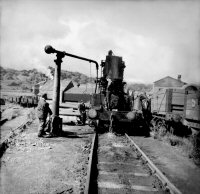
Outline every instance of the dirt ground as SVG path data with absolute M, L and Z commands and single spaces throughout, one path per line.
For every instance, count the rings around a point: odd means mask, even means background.
M 38 138 L 37 135 L 38 121 L 37 119 L 14 139 L 12 143 L 1 158 L 1 170 L 0 193 L 4 194 L 25 194 L 29 193 L 34 194 L 41 194 L 76 193 L 83 193 L 84 189 L 86 172 L 87 170 L 87 161 L 93 132 L 89 126 L 74 126 L 64 125 L 63 129 L 66 133 L 66 137 L 44 138 Z
M 31 125 L 24 129 L 24 131 L 14 138 L 9 147 L 1 158 L 0 179 L 0 193 L 5 194 L 25 194 L 29 193 L 36 194 L 40 194 L 77 193 L 83 193 L 87 167 L 87 162 L 93 131 L 89 126 L 76 126 L 72 125 L 77 121 L 74 117 L 64 117 L 63 121 L 63 129 L 66 133 L 66 137 L 48 138 L 38 138 L 37 135 L 38 120 L 36 118 Z M 183 155 L 173 147 L 153 138 L 133 137 L 135 141 L 152 160 L 158 167 L 183 193 L 197 194 L 200 190 L 200 168 L 195 165 L 191 160 Z M 12 115 L 8 121 L 1 127 L 1 142 L 9 133 L 11 129 L 15 128 L 25 121 L 31 109 L 24 109 L 16 105 L 16 106 L 4 108 L 8 111 L 3 114 Z M 63 116 L 68 113 L 63 111 Z M 73 114 L 78 112 L 73 110 Z M 69 123 L 70 119 L 74 122 Z
M 132 137 L 135 142 L 154 163 L 167 177 L 183 194 L 198 194 L 200 190 L 200 168 L 195 165 L 192 160 L 182 154 L 177 150 L 173 147 L 163 142 L 158 140 L 151 137 L 146 138 L 142 137 Z

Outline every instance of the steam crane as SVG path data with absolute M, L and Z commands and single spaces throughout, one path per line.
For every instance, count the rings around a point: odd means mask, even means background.
M 130 97 L 125 93 L 124 88 L 126 82 L 123 81 L 124 72 L 125 64 L 121 56 L 114 56 L 112 51 L 110 50 L 106 56 L 106 60 L 101 62 L 101 76 L 98 81 L 99 87 L 99 93 L 93 95 L 91 101 L 91 108 L 88 112 L 88 116 L 95 124 L 98 130 L 101 128 L 105 129 L 108 125 L 109 130 L 111 131 L 118 126 L 123 125 L 127 125 L 131 124 L 135 117 L 135 113 L 132 110 Z
M 59 108 L 60 90 L 60 85 L 61 67 L 62 59 L 66 56 L 75 58 L 93 63 L 96 65 L 96 69 L 97 75 L 96 79 L 98 80 L 98 64 L 96 61 L 86 58 L 71 54 L 64 51 L 59 51 L 53 48 L 52 46 L 48 45 L 44 49 L 47 54 L 53 54 L 55 53 L 57 58 L 54 60 L 55 64 L 55 71 L 54 80 L 53 99 L 53 108 L 52 106 L 53 117 L 52 122 L 53 132 L 58 135 L 62 132 L 62 120 L 59 116 Z M 97 87 L 97 83 L 96 81 L 95 93 L 96 93 Z

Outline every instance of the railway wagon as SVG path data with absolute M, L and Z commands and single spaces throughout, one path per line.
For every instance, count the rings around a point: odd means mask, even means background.
M 192 86 L 189 86 L 186 91 L 185 100 L 184 119 L 185 117 L 184 124 L 200 131 L 200 90 L 199 88 L 197 89 Z
M 172 128 L 180 133 L 180 134 L 185 133 L 187 128 L 189 129 L 191 128 L 200 131 L 200 90 L 198 86 L 192 85 L 186 85 L 181 88 L 162 88 L 160 89 L 156 92 L 154 92 L 151 101 L 151 109 L 154 119 L 156 126 L 161 120 L 164 121 L 168 129 Z
M 25 96 L 23 97 L 22 97 L 21 101 L 21 105 L 25 107 L 36 107 L 38 103 L 38 99 L 39 101 L 38 97 L 34 96 Z
M 24 107 L 36 107 L 38 103 L 39 100 L 37 96 L 11 96 L 13 97 L 8 96 L 7 98 L 6 96 L 6 100 L 12 103 L 15 103 L 20 105 Z

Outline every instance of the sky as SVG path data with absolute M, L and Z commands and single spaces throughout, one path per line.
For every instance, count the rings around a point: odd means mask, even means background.
M 1 18 L 0 25 L 1 29 L 0 56 L 0 62 L 2 67 L 20 70 L 25 69 L 29 70 L 35 68 L 45 73 L 48 66 L 54 67 L 55 54 L 46 54 L 43 48 L 47 45 L 52 45 L 55 49 L 94 60 L 100 64 L 102 59 L 104 61 L 109 50 L 113 51 L 114 55 L 122 57 L 126 67 L 124 71 L 124 81 L 131 82 L 152 83 L 164 77 L 169 76 L 176 78 L 180 73 L 182 81 L 189 83 L 200 84 L 200 0 L 153 0 L 129 1 L 111 0 L 107 1 L 77 0 L 72 1 L 66 0 L 0 0 L 0 10 Z M 66 56 L 63 60 L 61 68 L 64 70 L 81 72 L 89 76 L 95 77 L 95 65 L 91 64 L 87 62 L 72 58 Z

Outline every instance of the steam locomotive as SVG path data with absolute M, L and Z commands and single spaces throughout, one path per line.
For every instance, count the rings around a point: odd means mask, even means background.
M 107 55 L 105 60 L 101 61 L 101 77 L 97 81 L 98 85 L 98 89 L 96 93 L 91 96 L 91 106 L 88 112 L 88 116 L 95 124 L 96 128 L 99 132 L 107 130 L 113 132 L 111 131 L 122 132 L 132 132 L 138 128 L 147 128 L 148 126 L 145 120 L 144 116 L 144 112 L 135 110 L 133 105 L 134 99 L 129 95 L 125 92 L 125 88 L 126 82 L 124 82 L 124 73 L 125 63 L 122 58 L 123 57 L 113 55 L 113 52 L 110 50 Z M 142 96 L 139 97 L 142 103 Z M 146 110 L 144 105 L 142 110 Z

